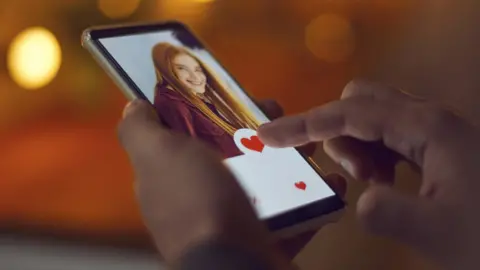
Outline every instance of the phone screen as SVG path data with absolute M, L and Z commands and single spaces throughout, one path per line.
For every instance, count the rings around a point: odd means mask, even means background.
M 99 38 L 98 42 L 135 85 L 142 95 L 152 103 L 163 123 L 173 130 L 184 133 L 203 141 L 218 151 L 224 158 L 224 162 L 231 170 L 249 197 L 260 218 L 268 219 L 336 195 L 315 170 L 295 148 L 275 149 L 265 146 L 256 135 L 257 128 L 269 120 L 229 74 L 189 31 L 182 28 L 157 31 Z

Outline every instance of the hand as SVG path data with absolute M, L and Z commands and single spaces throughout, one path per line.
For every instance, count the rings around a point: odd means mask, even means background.
M 136 178 L 135 187 L 142 215 L 158 249 L 166 263 L 172 266 L 193 246 L 213 241 L 234 245 L 276 263 L 278 256 L 271 250 L 267 230 L 257 218 L 246 196 L 229 171 L 222 163 L 218 154 L 196 140 L 181 134 L 174 134 L 161 126 L 155 113 L 147 102 L 136 100 L 126 107 L 123 119 L 119 126 L 120 141 L 127 152 L 133 166 Z
M 325 141 L 324 148 L 329 155 L 355 177 L 364 180 L 369 180 L 372 184 L 361 196 L 357 205 L 357 215 L 367 229 L 375 233 L 396 239 L 414 247 L 447 268 L 454 269 L 478 269 L 480 265 L 477 255 L 480 245 L 480 215 L 477 208 L 480 203 L 480 170 L 478 166 L 480 155 L 479 132 L 470 124 L 455 114 L 428 102 L 410 96 L 397 90 L 369 82 L 352 82 L 345 88 L 341 100 L 333 102 L 298 116 L 287 117 L 261 127 L 259 133 L 262 140 L 269 145 L 277 147 L 291 147 L 313 142 Z M 423 178 L 418 196 L 414 197 L 401 194 L 391 188 L 393 181 L 395 165 L 402 160 L 407 160 L 421 170 Z
M 270 236 L 260 221 L 258 221 L 249 202 L 231 174 L 222 164 L 219 156 L 201 143 L 189 137 L 173 133 L 163 128 L 148 103 L 137 100 L 130 104 L 125 110 L 124 118 L 119 126 L 119 137 L 131 160 L 137 180 L 135 186 L 143 217 L 158 249 L 168 264 L 173 264 L 193 245 L 207 241 L 220 241 L 243 247 L 248 250 L 252 250 L 277 265 L 283 265 L 283 260 L 271 246 Z M 289 244 L 280 245 L 289 256 L 297 252 L 300 248 L 311 236 L 285 241 Z M 336 176 L 329 176 L 331 186 L 345 189 L 345 180 Z M 235 220 L 243 222 L 231 222 Z

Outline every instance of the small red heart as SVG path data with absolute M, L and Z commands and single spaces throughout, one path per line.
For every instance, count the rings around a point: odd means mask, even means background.
M 262 153 L 265 146 L 260 140 L 258 136 L 253 136 L 249 138 L 242 138 L 241 141 L 242 145 L 251 150 Z
M 305 182 L 297 182 L 296 184 L 295 182 L 295 187 L 301 190 L 306 190 L 307 186 Z

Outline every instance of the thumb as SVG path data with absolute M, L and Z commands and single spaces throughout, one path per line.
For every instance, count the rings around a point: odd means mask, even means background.
M 448 234 L 448 225 L 442 217 L 442 213 L 432 201 L 423 198 L 411 197 L 401 194 L 388 187 L 375 186 L 370 188 L 362 194 L 357 204 L 357 214 L 362 224 L 369 231 L 376 234 L 389 237 L 418 249 L 427 253 L 435 252 L 438 241 L 443 235 Z
M 168 145 L 173 136 L 166 130 L 163 127 L 160 122 L 158 117 L 150 104 L 146 101 L 138 99 L 129 103 L 125 108 L 123 114 L 123 118 L 118 126 L 118 136 L 122 145 L 130 156 L 134 156 L 138 154 L 145 154 L 157 147 L 161 147 L 163 145 Z

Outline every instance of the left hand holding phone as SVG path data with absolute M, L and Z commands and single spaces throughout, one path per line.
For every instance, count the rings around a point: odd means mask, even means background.
M 219 241 L 242 247 L 249 250 L 267 243 L 267 231 L 258 220 L 246 197 L 228 169 L 222 165 L 220 157 L 201 143 L 180 134 L 175 134 L 162 127 L 149 103 L 136 99 L 125 108 L 123 119 L 119 126 L 119 138 L 129 157 L 135 172 L 135 189 L 145 223 L 150 232 L 159 251 L 167 264 L 175 264 L 190 247 L 210 241 Z
M 229 171 L 221 161 L 221 157 L 202 143 L 187 136 L 171 132 L 163 127 L 148 102 L 136 100 L 126 106 L 123 119 L 119 125 L 119 138 L 129 157 L 134 169 L 136 178 L 135 189 L 145 223 L 151 234 L 158 249 L 166 263 L 173 266 L 181 263 L 181 258 L 193 247 L 207 243 L 220 243 L 243 250 L 276 269 L 286 269 L 290 267 L 288 260 L 279 253 L 271 243 L 269 232 L 262 222 L 258 220 L 246 196 Z M 303 236 L 303 240 L 291 242 L 296 245 L 289 255 L 294 255 L 310 239 Z M 337 183 L 341 182 L 335 177 Z

